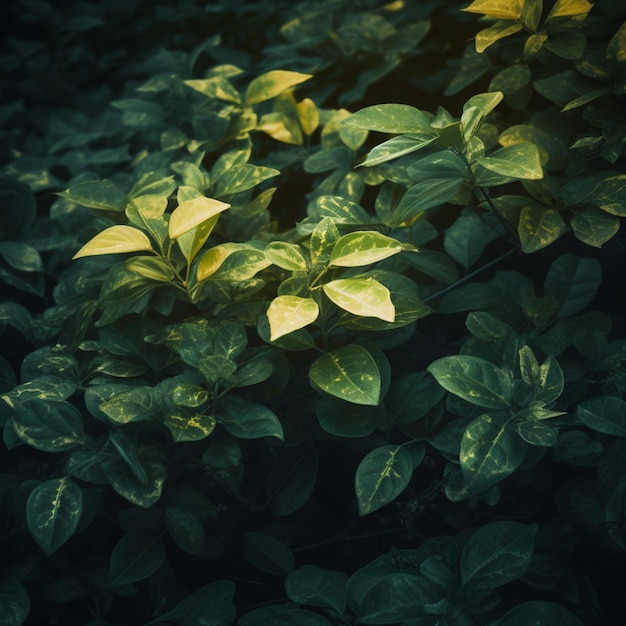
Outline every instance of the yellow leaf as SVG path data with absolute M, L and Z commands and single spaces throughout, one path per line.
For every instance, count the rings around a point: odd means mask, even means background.
M 135 228 L 123 225 L 117 225 L 108 228 L 97 235 L 88 242 L 74 255 L 73 259 L 89 256 L 94 256 L 106 254 L 111 254 L 152 250 L 152 246 L 150 241 L 146 234 Z
M 523 0 L 475 0 L 466 8 L 463 11 L 481 14 L 497 19 L 510 20 L 515 20 L 519 19 L 522 13 L 523 5 Z

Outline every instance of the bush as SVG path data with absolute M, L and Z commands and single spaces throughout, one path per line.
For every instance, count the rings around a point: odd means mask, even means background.
M 626 212 L 625 10 L 618 1 L 556 0 L 434 2 L 320 0 L 312 2 L 108 2 L 101 5 L 23 0 L 9 8 L 2 62 L 0 276 L 6 296 L 0 305 L 0 422 L 2 426 L 0 622 L 14 626 L 38 623 L 240 626 L 354 624 L 432 626 L 612 625 L 622 616 L 626 535 L 626 343 L 622 308 L 624 239 L 618 228 Z

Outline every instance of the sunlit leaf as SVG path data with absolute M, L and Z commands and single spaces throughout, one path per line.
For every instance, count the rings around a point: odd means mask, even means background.
M 343 124 L 366 130 L 371 130 L 388 133 L 419 133 L 424 131 L 428 134 L 432 133 L 429 117 L 422 111 L 412 106 L 404 104 L 382 104 L 367 107 L 356 112 L 343 120 Z
M 169 238 L 174 239 L 229 208 L 229 204 L 222 202 L 218 200 L 202 196 L 182 203 L 171 213 L 169 225 Z
M 130 226 L 122 225 L 116 225 L 106 229 L 94 237 L 77 252 L 73 257 L 73 259 L 89 256 L 144 251 L 152 251 L 152 244 L 146 234 L 139 230 Z
M 374 231 L 359 231 L 343 235 L 335 244 L 330 255 L 330 262 L 331 266 L 350 267 L 357 267 L 371 264 L 394 255 L 403 250 L 403 246 L 395 239 Z
M 323 285 L 323 291 L 330 300 L 341 308 L 357 316 L 374 317 L 389 322 L 395 322 L 395 309 L 388 289 L 372 277 L 363 278 L 355 277 L 356 278 L 337 279 Z
M 523 0 L 474 0 L 470 5 L 462 10 L 469 12 L 476 13 L 503 20 L 518 20 L 522 14 Z
M 252 80 L 248 86 L 245 95 L 245 101 L 247 105 L 256 104 L 268 100 L 277 96 L 288 89 L 308 80 L 313 76 L 310 74 L 305 74 L 296 72 L 281 70 L 272 70 Z
M 298 329 L 303 328 L 316 320 L 319 314 L 319 309 L 317 303 L 312 299 L 286 295 L 284 296 L 279 296 L 272 301 L 267 311 L 267 315 L 269 322 L 271 331 L 270 340 L 273 341 Z

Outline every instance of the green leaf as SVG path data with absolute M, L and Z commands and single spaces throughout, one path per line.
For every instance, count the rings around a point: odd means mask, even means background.
M 471 535 L 465 546 L 461 555 L 460 570 L 462 585 L 474 590 L 483 589 L 492 589 L 521 578 L 528 567 L 534 550 L 534 541 L 538 525 L 526 525 L 510 521 L 499 521 L 483 525 Z
M 354 438 L 365 437 L 372 434 L 376 430 L 380 415 L 378 408 L 373 406 L 353 404 L 328 396 L 321 396 L 315 400 L 315 413 L 321 427 L 329 434 L 344 438 Z
M 532 445 L 547 447 L 555 447 L 559 444 L 556 431 L 548 425 L 536 420 L 524 421 L 515 423 L 514 428 L 518 435 L 528 443 Z
M 205 534 L 203 525 L 200 521 L 189 509 L 173 505 L 168 505 L 165 509 L 165 525 L 170 535 L 178 547 L 185 552 L 197 556 L 201 556 L 205 546 Z
M 357 165 L 363 167 L 371 167 L 419 150 L 427 146 L 436 140 L 436 135 L 416 134 L 407 134 L 394 137 L 371 149 L 367 155 L 366 159 Z
M 482 121 L 503 99 L 503 92 L 494 89 L 492 92 L 479 94 L 472 97 L 464 104 L 461 120 L 461 124 L 463 129 L 463 136 L 466 142 L 469 142 L 472 137 L 477 133 Z
M 283 269 L 294 271 L 307 270 L 307 263 L 298 245 L 279 241 L 273 241 L 265 249 L 265 255 L 271 263 Z
M 556 18 L 561 17 L 586 16 L 593 7 L 591 3 L 586 0 L 557 0 L 557 1 L 552 8 L 546 20 L 548 22 Z
M 163 423 L 170 432 L 174 441 L 181 442 L 197 441 L 205 438 L 211 434 L 215 428 L 216 424 L 216 420 L 213 416 L 202 414 L 185 407 L 181 407 L 177 410 L 170 411 L 165 417 Z
M 175 239 L 218 214 L 228 209 L 230 205 L 218 200 L 202 196 L 182 202 L 172 213 L 170 217 L 169 228 L 169 238 Z
M 197 91 L 211 98 L 217 99 L 232 103 L 237 105 L 241 105 L 241 99 L 239 93 L 229 81 L 224 76 L 214 76 L 210 78 L 197 80 L 185 80 L 184 84 Z
M 330 265 L 341 267 L 357 267 L 371 264 L 394 255 L 403 250 L 403 246 L 395 239 L 374 231 L 359 231 L 346 234 L 339 238 L 333 247 L 330 258 Z
M 132 472 L 139 482 L 146 484 L 148 480 L 146 472 L 139 458 L 138 448 L 137 444 L 136 437 L 131 437 L 127 431 L 123 429 L 116 429 L 109 432 L 109 441 L 112 443 L 122 459 L 127 463 Z
M 291 626 L 295 624 L 299 626 L 332 626 L 332 623 L 325 617 L 318 613 L 305 609 L 295 607 L 292 605 L 269 605 L 252 611 L 243 615 L 237 623 L 238 626 Z
M 403 104 L 382 104 L 367 107 L 356 112 L 342 121 L 343 124 L 366 130 L 370 130 L 387 133 L 433 133 L 428 116 L 417 108 Z
M 620 219 L 616 216 L 605 213 L 593 207 L 589 207 L 582 213 L 578 213 L 571 219 L 570 223 L 575 237 L 579 240 L 588 245 L 598 248 L 602 246 L 616 235 L 620 227 Z
M 34 248 L 21 242 L 5 241 L 0 243 L 0 256 L 14 269 L 25 272 L 39 272 L 43 271 L 43 264 L 38 251 Z
M 321 195 L 313 200 L 307 207 L 307 211 L 310 217 L 314 220 L 322 220 L 325 218 L 331 218 L 335 224 L 341 223 L 355 225 L 369 224 L 372 221 L 367 211 L 357 203 L 349 200 L 341 196 L 329 195 Z
M 120 212 L 124 211 L 127 201 L 127 196 L 125 191 L 117 184 L 109 180 L 101 181 L 86 181 L 78 184 L 58 194 L 71 202 L 90 208 Z
M 607 213 L 621 217 L 626 217 L 626 175 L 622 174 L 613 176 L 606 177 L 596 184 L 591 196 L 594 204 Z
M 84 245 L 73 257 L 73 259 L 89 256 L 144 251 L 152 251 L 152 246 L 148 237 L 141 231 L 130 226 L 120 225 L 116 225 L 108 228 L 97 235 Z
M 381 380 L 379 371 L 373 358 L 367 350 L 361 346 L 347 344 L 320 357 L 312 364 L 309 373 L 309 378 L 312 385 L 330 395 L 355 404 L 377 406 L 380 399 Z
M 366 317 L 374 317 L 393 324 L 395 317 L 395 308 L 391 300 L 390 293 L 387 288 L 372 277 L 363 278 L 355 277 L 356 278 L 337 279 L 323 285 L 323 290 L 327 297 L 336 305 L 354 315 Z
M 261 570 L 276 575 L 285 575 L 293 571 L 295 564 L 295 559 L 293 554 L 289 548 L 281 541 L 267 534 L 256 532 L 245 532 L 240 545 L 243 553 L 249 563 Z
M 495 414 L 485 414 L 476 418 L 469 424 L 462 437 L 459 458 L 464 479 L 466 491 L 470 493 L 479 493 L 483 492 L 515 471 L 524 460 L 526 451 L 524 444 L 518 436 L 508 425 L 508 418 Z
M 230 626 L 236 618 L 236 609 L 233 603 L 233 598 L 236 588 L 233 582 L 226 580 L 219 580 L 202 587 L 184 598 L 171 609 L 149 622 L 145 626 L 173 621 L 179 626 Z
M 414 372 L 396 378 L 392 381 L 390 390 L 385 400 L 386 409 L 394 424 L 410 424 L 426 416 L 430 409 L 441 400 L 445 392 L 443 388 L 430 376 L 425 372 Z
M 412 457 L 408 450 L 401 446 L 386 445 L 375 449 L 366 455 L 357 468 L 355 479 L 355 489 L 360 515 L 364 516 L 376 510 L 393 501 L 408 485 L 412 476 L 414 468 Z
M 318 455 L 312 450 L 306 450 L 296 462 L 294 470 L 291 466 L 289 473 L 281 484 L 272 501 L 272 511 L 275 516 L 286 516 L 302 508 L 309 500 L 314 490 L 318 474 L 319 460 Z
M 25 622 L 30 612 L 31 606 L 30 600 L 28 594 L 21 583 L 15 577 L 3 577 L 0 581 L 0 626 L 22 626 Z
M 497 19 L 514 20 L 519 19 L 522 13 L 523 0 L 474 0 L 470 5 L 462 10 L 483 15 Z
M 84 432 L 84 420 L 79 410 L 67 402 L 53 402 L 40 399 L 31 399 L 20 402 L 16 407 L 16 411 L 13 418 L 13 428 L 16 434 L 23 442 L 36 449 L 46 452 L 62 452 L 84 444 L 86 440 Z
M 281 70 L 272 70 L 252 80 L 248 86 L 245 95 L 245 101 L 248 106 L 255 104 L 274 98 L 288 89 L 306 81 L 313 77 L 311 74 L 305 74 L 296 72 Z
M 492 626 L 530 626 L 554 626 L 557 624 L 565 626 L 585 626 L 572 612 L 560 605 L 549 601 L 541 600 L 533 600 L 521 603 L 510 609 L 499 619 Z
M 265 255 L 264 251 L 252 248 L 240 248 L 229 252 L 222 262 L 216 268 L 214 259 L 212 254 L 215 249 L 209 250 L 205 256 L 200 260 L 197 271 L 197 278 L 199 282 L 208 278 L 215 280 L 234 282 L 244 281 L 251 278 L 271 264 L 270 260 Z
M 600 433 L 622 437 L 626 437 L 626 402 L 620 398 L 606 395 L 586 399 L 578 405 L 576 415 L 586 426 Z
M 501 175 L 518 179 L 538 180 L 543 178 L 543 170 L 539 150 L 535 144 L 528 142 L 521 142 L 498 149 L 489 156 L 476 158 L 476 163 L 489 170 Z
M 345 609 L 347 577 L 344 573 L 319 567 L 314 565 L 304 565 L 288 574 L 285 583 L 286 592 L 290 600 L 294 603 L 333 609 L 342 615 Z
M 275 414 L 267 407 L 248 401 L 236 396 L 229 396 L 222 399 L 219 405 L 226 413 L 219 421 L 230 434 L 241 439 L 253 439 L 265 437 L 275 437 L 282 440 L 284 436 L 282 425 Z
M 267 311 L 267 315 L 271 330 L 270 341 L 273 341 L 296 330 L 303 328 L 316 320 L 319 314 L 319 308 L 314 299 L 295 296 L 284 295 L 286 296 L 279 296 L 272 301 Z
M 250 190 L 258 185 L 262 182 L 278 175 L 280 171 L 273 168 L 258 166 L 246 163 L 229 169 L 218 178 L 212 190 L 213 195 L 220 197 L 228 196 Z
M 591 258 L 583 259 L 571 254 L 565 254 L 556 259 L 551 265 L 544 280 L 544 292 L 558 299 L 560 306 L 557 314 L 557 318 L 570 317 L 584 310 L 591 302 L 600 286 L 602 278 L 602 269 L 598 260 Z
M 444 357 L 430 364 L 427 369 L 436 379 L 438 383 L 448 391 L 475 405 L 487 408 L 507 408 L 511 406 L 512 382 L 510 373 L 481 358 L 465 355 Z
M 537 204 L 530 204 L 522 208 L 520 215 L 518 227 L 518 232 L 523 251 L 527 253 L 535 252 L 551 244 L 559 238 L 566 230 L 566 225 L 564 220 L 556 210 L 550 209 Z
M 161 257 L 143 256 L 128 258 L 124 263 L 127 269 L 132 272 L 140 275 L 146 278 L 157 281 L 167 283 L 171 282 L 175 275 L 172 266 Z
M 29 495 L 26 506 L 27 524 L 32 537 L 39 546 L 49 556 L 62 546 L 74 533 L 81 518 L 83 497 L 81 489 L 68 477 L 45 481 L 37 486 Z
M 475 212 L 468 210 L 463 212 L 445 232 L 444 245 L 446 253 L 467 270 L 481 257 L 487 244 L 497 238 L 495 230 Z
M 164 546 L 160 534 L 153 534 L 146 527 L 126 534 L 115 546 L 111 554 L 109 569 L 109 587 L 116 587 L 144 580 L 157 571 L 161 566 L 165 558 Z
M 155 417 L 159 413 L 159 409 L 158 405 L 159 399 L 152 387 L 146 386 L 137 386 L 127 391 L 117 394 L 107 401 L 100 405 L 100 410 L 104 413 L 114 422 L 121 424 L 126 424 L 132 422 L 147 421 Z
M 322 263 L 326 263 L 329 258 L 332 247 L 339 238 L 339 232 L 332 218 L 328 217 L 324 217 L 315 227 L 310 238 L 310 256 L 311 262 L 314 266 Z
M 502 39 L 518 32 L 522 29 L 522 25 L 516 21 L 508 19 L 503 19 L 494 23 L 493 25 L 478 32 L 475 37 L 475 46 L 476 52 L 481 53 L 493 44 Z

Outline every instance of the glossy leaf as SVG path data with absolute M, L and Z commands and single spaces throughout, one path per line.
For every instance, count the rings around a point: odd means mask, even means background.
M 486 157 L 479 157 L 475 162 L 483 167 L 500 175 L 520 179 L 524 179 L 537 180 L 543 178 L 543 171 L 539 152 L 537 148 L 534 144 L 527 142 L 521 142 L 498 149 Z
M 141 231 L 131 226 L 119 225 L 108 227 L 89 241 L 73 256 L 73 259 L 89 256 L 94 256 L 106 254 L 115 254 L 131 252 L 148 251 L 152 251 L 152 245 L 148 237 Z
M 307 270 L 307 265 L 306 260 L 303 255 L 299 245 L 284 242 L 277 241 L 269 243 L 265 250 L 265 255 L 273 264 L 283 269 L 292 271 Z
M 74 533 L 82 516 L 83 499 L 82 492 L 79 486 L 68 477 L 52 479 L 38 485 L 29 495 L 26 506 L 26 516 L 28 528 L 34 540 L 45 553 L 49 555 L 53 553 L 63 545 Z
M 430 364 L 427 369 L 436 379 L 438 383 L 448 391 L 475 405 L 487 408 L 505 408 L 510 406 L 511 402 L 512 387 L 510 373 L 481 358 L 467 355 L 454 356 L 444 357 Z
M 429 145 L 436 140 L 436 136 L 427 134 L 404 134 L 392 138 L 372 148 L 365 160 L 358 164 L 363 167 L 372 167 L 414 152 L 423 148 Z
M 267 311 L 267 315 L 271 329 L 270 340 L 273 341 L 296 330 L 303 328 L 316 320 L 319 314 L 319 308 L 314 299 L 286 295 L 284 296 L 279 296 L 272 301 Z
M 84 432 L 84 420 L 79 410 L 67 402 L 54 402 L 37 399 L 32 399 L 21 402 L 16 407 L 16 413 L 13 419 L 13 428 L 17 436 L 25 443 L 38 450 L 55 453 L 68 450 L 84 444 L 86 440 Z
M 181 407 L 177 410 L 170 411 L 165 417 L 163 423 L 169 431 L 174 441 L 181 442 L 197 441 L 205 438 L 211 434 L 215 428 L 216 424 L 216 420 L 213 416 L 199 413 L 185 407 Z
M 497 19 L 510 20 L 514 20 L 519 19 L 522 13 L 523 0 L 474 0 L 469 6 L 463 9 L 464 11 L 476 13 Z
M 396 240 L 374 231 L 358 231 L 341 236 L 332 249 L 330 260 L 331 266 L 348 267 L 357 267 L 367 265 L 395 255 L 403 249 L 402 245 Z
M 252 80 L 247 89 L 245 95 L 245 101 L 247 105 L 257 104 L 264 101 L 274 98 L 288 89 L 304 82 L 312 78 L 312 74 L 305 74 L 296 72 L 281 70 L 272 70 Z
M 601 247 L 616 235 L 620 227 L 620 221 L 617 216 L 611 215 L 590 207 L 584 213 L 580 213 L 576 215 L 571 219 L 570 223 L 575 237 L 584 243 L 597 248 Z
M 109 587 L 116 587 L 144 580 L 157 571 L 164 561 L 165 555 L 163 542 L 160 535 L 143 529 L 127 533 L 115 546 L 111 554 L 109 568 Z
M 364 278 L 356 277 L 355 278 L 337 279 L 323 285 L 323 290 L 327 297 L 336 305 L 354 315 L 366 317 L 374 317 L 390 323 L 395 321 L 395 308 L 391 300 L 390 293 L 386 287 L 371 277 Z
M 201 196 L 181 203 L 172 213 L 170 217 L 169 228 L 169 238 L 175 239 L 218 214 L 230 208 L 229 204 L 222 202 L 218 200 Z
M 380 399 L 381 380 L 379 371 L 374 360 L 368 351 L 361 346 L 348 344 L 327 353 L 317 359 L 312 365 L 309 371 L 309 378 L 312 385 L 330 395 L 355 404 L 377 406 Z
M 389 133 L 409 133 L 432 132 L 430 121 L 427 115 L 418 109 L 409 105 L 401 104 L 383 104 L 366 107 L 360 110 L 343 120 L 343 124 L 356 127 L 361 129 Z
M 557 211 L 533 204 L 523 208 L 521 212 L 518 227 L 518 232 L 523 251 L 527 253 L 535 252 L 551 244 L 564 234 L 566 227 L 565 221 Z
M 526 525 L 510 521 L 499 521 L 483 525 L 471 535 L 465 546 L 461 555 L 460 571 L 462 584 L 474 590 L 481 589 L 492 589 L 520 578 L 528 568 L 534 549 L 534 541 L 537 530 L 537 525 Z
M 508 419 L 498 415 L 484 414 L 474 419 L 463 433 L 459 458 L 466 488 L 469 493 L 481 493 L 511 474 L 520 466 L 524 459 L 526 450 L 523 442 L 508 424 Z
M 357 468 L 355 479 L 355 489 L 360 515 L 366 515 L 393 501 L 408 485 L 412 476 L 414 468 L 412 457 L 406 448 L 399 446 L 388 445 L 377 448 L 366 455 Z

